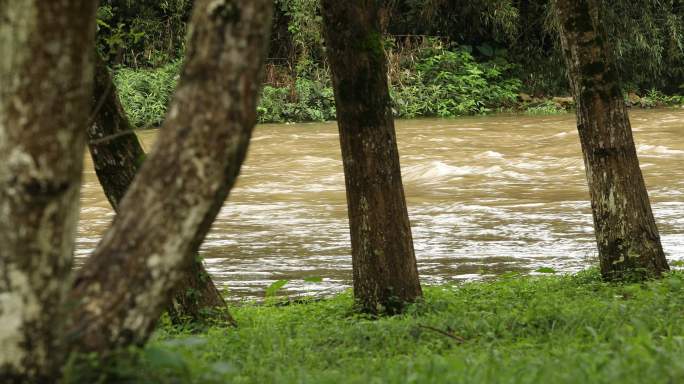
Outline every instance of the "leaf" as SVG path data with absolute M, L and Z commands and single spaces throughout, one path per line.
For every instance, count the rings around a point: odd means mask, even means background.
M 542 267 L 534 271 L 536 272 L 543 273 L 549 273 L 554 274 L 558 272 L 554 269 L 549 267 Z
M 265 292 L 265 297 L 272 297 L 276 295 L 279 290 L 287 284 L 289 283 L 289 280 L 277 280 L 268 287 Z
M 306 277 L 308 278 L 304 278 L 304 282 L 311 283 L 319 283 L 323 281 L 323 278 L 321 277 Z

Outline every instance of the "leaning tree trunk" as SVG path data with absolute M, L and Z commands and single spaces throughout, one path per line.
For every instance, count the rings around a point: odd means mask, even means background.
M 96 173 L 104 192 L 115 211 L 119 211 L 119 205 L 145 157 L 145 153 L 129 122 L 120 102 L 114 83 L 106 65 L 99 55 L 96 55 L 93 105 L 94 121 L 88 132 L 88 144 Z M 167 309 L 172 320 L 177 323 L 187 320 L 200 321 L 208 315 L 216 316 L 234 325 L 235 322 L 228 312 L 225 301 L 207 272 L 200 258 L 197 254 L 188 271 L 184 273 L 181 283 L 176 287 L 171 304 Z
M 94 42 L 96 2 L 88 0 L 54 1 L 25 0 L 21 1 L 0 1 L 0 350 L 0 382 L 48 382 L 58 368 L 63 354 L 58 340 L 63 330 L 63 303 L 68 290 L 78 212 L 78 204 L 88 107 L 92 78 L 91 58 L 83 52 L 91 52 Z
M 602 275 L 608 279 L 618 279 L 628 277 L 658 276 L 669 268 L 664 255 L 637 156 L 629 119 L 626 111 L 615 64 L 600 22 L 601 0 L 557 0 L 555 5 L 558 19 L 562 46 L 577 107 L 577 124 L 581 142 L 591 200 Z
M 130 125 L 119 99 L 116 88 L 106 65 L 99 55 L 95 54 L 95 76 L 92 113 L 94 117 L 93 123 L 88 130 L 88 143 L 95 171 L 104 193 L 114 210 L 118 212 L 120 203 L 142 164 L 145 158 L 145 153 L 134 131 Z
M 70 316 L 72 324 L 68 336 L 75 351 L 105 353 L 117 348 L 133 344 L 140 345 L 147 340 L 172 293 L 190 264 L 235 181 L 245 156 L 256 117 L 256 103 L 270 26 L 272 0 L 200 0 L 195 3 L 187 54 L 180 81 L 155 147 L 146 159 L 120 205 L 119 212 L 100 244 L 81 270 L 71 295 L 75 307 Z
M 352 0 L 348 1 L 324 0 L 322 6 L 328 57 L 332 72 L 346 185 L 351 234 L 354 295 L 362 310 L 374 313 L 400 311 L 404 303 L 413 301 L 422 295 L 418 274 L 402 181 L 387 79 L 387 68 L 380 29 L 379 11 L 382 1 Z

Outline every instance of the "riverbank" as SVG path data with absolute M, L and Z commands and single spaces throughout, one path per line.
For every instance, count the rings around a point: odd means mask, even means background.
M 120 381 L 154 383 L 394 383 L 547 383 L 670 383 L 684 381 L 684 364 L 681 359 L 684 348 L 684 273 L 673 272 L 661 280 L 638 284 L 610 284 L 601 282 L 596 270 L 588 270 L 572 276 L 533 277 L 508 276 L 492 282 L 472 282 L 459 285 L 425 287 L 425 301 L 411 306 L 405 315 L 378 319 L 355 315 L 352 310 L 353 301 L 349 292 L 322 301 L 266 305 L 246 304 L 230 309 L 240 325 L 236 330 L 217 323 L 197 333 L 163 324 L 145 350 L 106 368 Z M 70 382 L 95 382 L 94 377 L 77 377 L 72 370 Z
M 406 119 L 428 117 L 450 117 L 487 114 L 499 112 L 520 112 L 532 115 L 549 115 L 566 113 L 574 107 L 573 99 L 565 95 L 529 95 L 524 89 L 519 68 L 502 57 L 493 57 L 486 61 L 477 61 L 470 52 L 462 49 L 449 49 L 437 44 L 407 53 L 390 53 L 388 57 L 390 86 L 395 118 Z M 260 123 L 320 122 L 335 120 L 335 106 L 332 85 L 327 71 L 317 68 L 309 70 L 305 76 L 293 74 L 289 69 L 270 64 L 266 69 L 266 77 L 256 115 Z M 136 69 L 121 67 L 115 71 L 114 79 L 124 107 L 134 128 L 147 128 L 159 126 L 163 120 L 171 96 L 175 88 L 181 64 L 179 60 L 155 69 Z M 643 108 L 684 105 L 684 95 L 667 95 L 655 89 L 647 90 L 627 89 L 625 93 L 625 100 L 628 106 Z

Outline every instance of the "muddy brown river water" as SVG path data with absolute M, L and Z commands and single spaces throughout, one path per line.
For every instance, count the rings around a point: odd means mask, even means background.
M 509 271 L 532 273 L 540 267 L 550 267 L 562 272 L 578 271 L 596 262 L 591 214 L 574 114 L 555 116 L 503 115 L 454 119 L 425 119 L 396 122 L 403 177 L 420 273 L 423 283 L 439 283 L 483 278 Z M 291 280 L 283 290 L 291 295 L 332 293 L 350 286 L 351 264 L 344 184 L 336 123 L 315 124 L 258 125 L 238 183 L 220 213 L 200 251 L 210 272 L 230 299 L 262 297 L 265 288 L 277 279 Z M 637 147 L 666 254 L 670 260 L 684 259 L 684 108 L 630 112 Z M 77 265 L 92 251 L 113 216 L 87 157 L 77 248 Z M 152 148 L 157 132 L 145 131 L 138 134 L 147 149 Z M 305 282 L 310 276 L 324 279 L 320 282 Z

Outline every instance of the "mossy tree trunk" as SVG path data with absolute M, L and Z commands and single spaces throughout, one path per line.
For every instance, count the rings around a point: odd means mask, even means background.
M 116 88 L 106 64 L 99 56 L 95 54 L 96 58 L 93 104 L 94 122 L 88 130 L 88 144 L 96 173 L 104 192 L 115 211 L 119 211 L 119 205 L 143 162 L 145 153 L 129 122 L 120 102 Z M 175 291 L 171 305 L 167 308 L 173 322 L 181 322 L 186 320 L 201 321 L 207 314 L 216 315 L 234 325 L 234 321 L 227 310 L 225 301 L 211 279 L 198 255 L 197 254 Z
M 559 24 L 562 47 L 568 71 L 569 78 L 577 105 L 577 125 L 580 137 L 589 188 L 602 276 L 607 279 L 638 278 L 650 276 L 658 276 L 669 268 L 664 255 L 643 177 L 640 169 L 629 119 L 620 87 L 616 66 L 604 32 L 601 27 L 601 2 L 597 0 L 556 0 L 554 5 Z
M 353 280 L 355 298 L 363 310 L 372 313 L 401 311 L 404 303 L 413 301 L 422 296 L 402 181 L 387 79 L 387 67 L 380 30 L 380 13 L 382 1 L 355 0 L 349 1 L 323 0 L 322 5 L 327 52 L 332 72 L 345 177 L 352 246 Z
M 121 347 L 143 344 L 147 340 L 172 293 L 190 264 L 235 181 L 245 156 L 253 127 L 256 121 L 256 103 L 270 27 L 272 0 L 200 0 L 195 3 L 185 63 L 177 89 L 155 146 L 144 162 L 122 201 L 112 226 L 79 273 L 74 289 L 71 293 L 73 308 L 68 336 L 74 351 L 105 353 Z
M 87 0 L 53 1 L 26 0 L 0 2 L 0 383 L 52 382 L 64 357 L 60 337 L 63 333 L 64 303 L 68 289 L 79 209 L 79 198 L 88 106 L 91 95 L 92 59 L 85 52 L 93 52 L 96 2 Z

